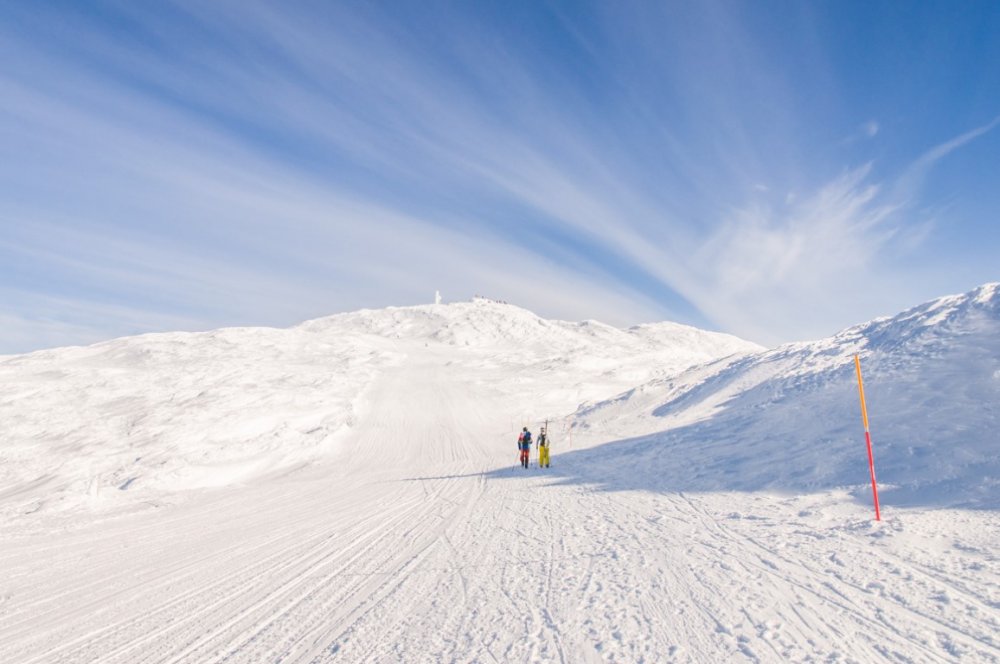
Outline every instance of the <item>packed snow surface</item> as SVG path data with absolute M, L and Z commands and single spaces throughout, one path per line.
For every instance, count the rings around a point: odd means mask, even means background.
M 574 662 L 1000 661 L 1000 503 L 998 421 L 1000 398 L 1000 287 L 994 284 L 846 330 L 833 338 L 766 350 L 736 338 L 666 323 L 621 330 L 598 323 L 549 321 L 513 306 L 486 301 L 356 312 L 309 322 L 287 330 L 258 328 L 144 336 L 0 359 L 0 662 Z M 853 357 L 862 357 L 884 518 L 874 522 Z M 523 425 L 537 432 L 547 419 L 552 443 L 552 468 L 517 468 L 515 440 Z

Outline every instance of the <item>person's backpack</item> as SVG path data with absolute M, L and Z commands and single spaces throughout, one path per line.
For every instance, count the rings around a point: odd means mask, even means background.
M 531 445 L 531 434 L 529 430 L 529 432 L 525 432 L 523 437 L 523 441 L 526 447 Z

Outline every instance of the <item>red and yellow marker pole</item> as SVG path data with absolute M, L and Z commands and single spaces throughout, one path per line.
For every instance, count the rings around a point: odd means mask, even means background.
M 855 354 L 855 362 L 861 406 L 865 435 L 873 495 L 876 520 L 880 520 L 880 510 L 874 466 L 872 446 L 862 378 L 859 355 Z

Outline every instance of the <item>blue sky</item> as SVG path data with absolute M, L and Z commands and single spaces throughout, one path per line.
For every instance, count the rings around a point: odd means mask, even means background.
M 936 297 L 1000 279 L 1000 4 L 993 2 L 262 2 L 4 2 L 0 18 L 0 354 L 145 332 L 239 325 L 284 325 L 340 311 L 431 302 L 437 288 L 448 301 L 481 293 L 525 306 L 546 317 L 600 320 L 619 325 L 669 319 L 732 333 L 766 344 L 811 338 Z

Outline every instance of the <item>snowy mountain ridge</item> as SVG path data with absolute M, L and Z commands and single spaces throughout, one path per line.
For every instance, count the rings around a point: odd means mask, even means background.
M 853 356 L 861 355 L 880 477 L 887 485 L 884 497 L 889 503 L 1000 507 L 1000 450 L 995 433 L 1000 427 L 1000 284 L 990 283 L 965 294 L 938 298 L 900 313 L 849 328 L 828 339 L 788 344 L 760 353 L 722 359 L 649 382 L 604 402 L 587 405 L 577 413 L 577 427 L 601 431 L 606 439 L 633 439 L 630 448 L 644 459 L 642 466 L 662 478 L 667 487 L 671 481 L 690 490 L 767 489 L 795 491 L 852 486 L 865 493 L 866 466 L 860 440 L 860 415 Z M 669 460 L 684 454 L 696 471 L 680 478 Z
M 114 340 L 87 347 L 73 347 L 0 358 L 0 419 L 8 423 L 0 441 L 0 484 L 17 492 L 20 500 L 0 506 L 13 512 L 82 504 L 92 509 L 110 501 L 146 500 L 173 491 L 239 483 L 264 474 L 336 458 L 348 447 L 361 410 L 372 407 L 369 392 L 379 381 L 410 362 L 445 363 L 481 372 L 500 397 L 500 417 L 555 417 L 572 411 L 581 400 L 606 397 L 636 383 L 724 355 L 759 350 L 759 346 L 730 336 L 666 322 L 623 330 L 591 321 L 580 323 L 549 321 L 516 306 L 480 300 L 450 304 L 365 310 L 310 321 L 289 329 L 231 328 L 201 333 L 158 333 Z
M 550 353 L 576 350 L 592 341 L 629 347 L 636 350 L 674 351 L 684 365 L 738 352 L 761 350 L 760 346 L 727 334 L 707 331 L 673 322 L 650 323 L 622 329 L 596 321 L 570 322 L 544 319 L 524 308 L 477 298 L 471 302 L 459 302 L 442 305 L 424 305 L 357 311 L 308 321 L 295 328 L 317 333 L 331 332 L 369 334 L 388 339 L 405 339 L 410 342 L 424 341 L 451 345 L 484 347 L 496 350 L 519 350 L 529 344 Z

